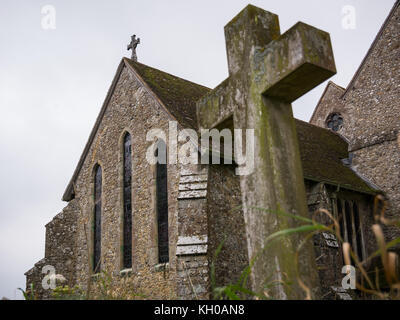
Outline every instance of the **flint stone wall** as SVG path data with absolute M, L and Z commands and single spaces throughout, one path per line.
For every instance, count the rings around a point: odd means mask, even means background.
M 386 213 L 389 217 L 400 218 L 400 146 L 398 142 L 400 131 L 400 31 L 400 7 L 398 1 L 384 27 L 381 31 L 366 58 L 346 90 L 330 83 L 310 122 L 321 127 L 326 127 L 326 119 L 332 111 L 341 113 L 344 119 L 343 128 L 338 132 L 349 141 L 349 150 L 353 155 L 353 168 L 361 175 L 384 191 L 390 203 Z M 387 240 L 399 237 L 400 233 L 392 228 L 386 228 L 385 233 Z

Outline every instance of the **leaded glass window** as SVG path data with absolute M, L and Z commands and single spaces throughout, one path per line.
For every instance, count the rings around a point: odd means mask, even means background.
M 94 243 L 93 254 L 93 269 L 94 273 L 98 273 L 100 271 L 101 247 L 101 221 L 102 199 L 102 170 L 100 165 L 97 165 L 95 169 L 94 186 L 94 240 L 93 245 Z
M 343 117 L 338 113 L 333 113 L 329 115 L 326 121 L 326 126 L 330 129 L 336 132 L 340 130 L 343 126 Z
M 359 260 L 362 261 L 363 259 L 363 243 L 361 225 L 358 204 L 354 201 L 350 201 L 339 199 L 337 201 L 337 206 L 340 229 L 341 236 L 344 242 L 348 242 L 350 244 L 351 248 Z
M 132 156 L 131 135 L 127 132 L 124 137 L 123 154 L 123 218 L 123 268 L 132 268 L 132 186 Z
M 156 166 L 156 188 L 157 210 L 158 234 L 158 243 L 159 259 L 159 263 L 165 263 L 169 261 L 169 250 L 168 227 L 168 196 L 167 175 L 166 152 L 166 145 L 164 141 L 160 140 L 157 146 L 156 155 L 158 159 Z

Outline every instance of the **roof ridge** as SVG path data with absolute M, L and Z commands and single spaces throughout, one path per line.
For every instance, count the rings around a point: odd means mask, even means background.
M 128 60 L 129 63 L 138 64 L 144 67 L 152 69 L 170 76 L 175 78 L 189 83 L 198 86 L 202 87 L 209 90 L 213 90 L 212 89 L 208 87 L 197 83 L 183 78 L 170 73 L 163 70 L 158 69 L 137 61 L 133 61 L 133 60 L 126 57 L 123 57 L 123 59 Z

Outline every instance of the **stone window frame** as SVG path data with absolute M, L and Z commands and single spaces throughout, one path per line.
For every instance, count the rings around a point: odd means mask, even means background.
M 119 230 L 119 244 L 120 244 L 118 252 L 119 258 L 118 257 L 119 265 L 119 269 L 122 274 L 131 274 L 132 270 L 134 270 L 135 262 L 134 256 L 136 241 L 135 242 L 134 223 L 134 217 L 135 217 L 133 208 L 134 204 L 134 189 L 133 185 L 134 179 L 134 166 L 133 139 L 134 137 L 130 129 L 124 128 L 119 138 L 118 143 L 119 147 L 118 172 L 118 179 L 120 192 L 119 193 Z M 123 254 L 124 238 L 123 229 L 124 231 L 124 139 L 126 134 L 130 134 L 131 138 L 132 153 L 131 154 L 131 168 L 132 176 L 131 185 L 132 183 L 131 191 L 132 213 L 132 268 L 124 268 Z
M 344 241 L 348 240 L 347 219 L 343 220 L 343 225 L 339 219 L 338 205 L 338 201 L 341 201 L 342 212 L 346 212 L 345 205 L 346 203 L 350 204 L 349 206 L 351 218 L 352 232 L 351 246 L 353 251 L 357 256 L 360 262 L 364 260 L 367 256 L 366 242 L 365 227 L 364 229 L 365 224 L 366 214 L 369 214 L 370 208 L 366 211 L 361 209 L 362 205 L 361 204 L 366 201 L 358 197 L 342 191 L 334 194 L 332 198 L 332 205 L 334 216 L 337 220 L 341 228 L 345 225 L 346 230 L 341 230 L 341 235 L 344 236 L 343 242 Z M 355 226 L 356 223 L 355 218 L 354 209 L 354 205 L 356 205 L 358 209 L 358 228 Z M 355 230 L 360 229 L 360 237 L 357 241 L 357 235 Z M 343 254 L 342 250 L 340 250 L 342 258 L 343 264 L 344 266 L 344 261 Z M 362 256 L 360 258 L 360 252 Z
M 150 191 L 151 195 L 151 225 L 150 230 L 151 234 L 150 239 L 149 261 L 153 272 L 165 272 L 170 269 L 171 259 L 171 230 L 170 226 L 171 220 L 171 211 L 169 207 L 170 204 L 168 202 L 168 219 L 169 257 L 169 262 L 159 263 L 158 235 L 158 223 L 157 200 L 157 194 L 156 190 L 157 186 L 157 164 L 150 164 L 150 171 L 152 182 L 152 186 Z M 167 139 L 158 138 L 152 145 L 153 151 L 152 149 L 153 155 L 160 140 L 163 140 L 166 146 L 167 169 L 169 172 L 168 163 L 168 144 Z M 168 191 L 170 186 L 167 178 L 167 183 Z
M 169 247 L 170 241 L 169 230 L 170 232 L 169 223 L 170 222 L 169 215 L 170 211 L 169 208 L 168 193 L 169 195 L 168 180 L 168 151 L 167 153 L 168 148 L 167 144 L 165 140 L 159 138 L 156 144 L 156 148 L 155 153 L 158 149 L 161 142 L 165 147 L 165 164 L 161 164 L 157 162 L 155 165 L 155 188 L 156 186 L 155 195 L 155 203 L 157 227 L 157 235 L 158 259 L 158 264 L 165 264 L 169 263 L 170 259 L 170 251 Z M 168 252 L 166 259 L 166 261 L 161 261 L 160 250 L 160 233 L 159 235 L 160 228 L 159 224 L 160 220 L 158 209 L 158 196 L 157 192 L 158 186 L 158 171 L 161 165 L 165 166 L 166 182 L 166 191 L 165 189 L 167 205 L 166 207 L 167 231 L 166 229 L 167 235 L 167 242 L 166 244 Z
M 103 216 L 104 212 L 104 192 L 103 192 L 105 184 L 105 172 L 104 167 L 102 162 L 98 160 L 92 167 L 90 179 L 91 195 L 90 225 L 89 249 L 90 259 L 90 273 L 94 276 L 99 275 L 101 271 L 104 264 L 103 253 L 103 245 L 102 236 L 104 229 L 104 220 Z M 94 252 L 95 238 L 94 240 L 95 235 L 94 231 L 95 217 L 95 179 L 96 171 L 97 167 L 100 167 L 102 172 L 101 191 L 102 189 L 101 196 L 101 207 L 100 214 L 101 212 L 100 245 L 100 267 L 97 273 L 95 273 L 94 266 Z
M 329 113 L 325 120 L 325 124 L 326 128 L 334 132 L 340 132 L 343 128 L 344 121 L 344 117 L 342 113 L 338 111 L 333 111 Z M 342 121 L 337 130 L 334 130 L 334 128 L 330 128 L 328 124 L 331 120 L 332 117 L 336 115 L 340 117 Z

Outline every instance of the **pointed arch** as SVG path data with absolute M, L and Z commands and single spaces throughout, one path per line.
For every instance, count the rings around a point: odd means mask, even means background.
M 157 216 L 158 238 L 158 257 L 159 263 L 165 263 L 169 262 L 169 239 L 168 232 L 169 234 L 168 221 L 168 187 L 167 160 L 167 148 L 166 144 L 163 140 L 159 139 L 155 155 L 158 160 L 156 166 L 156 200 Z
M 102 182 L 103 178 L 102 169 L 100 164 L 96 164 L 94 168 L 94 208 L 93 231 L 93 273 L 99 273 L 101 266 L 101 226 L 102 204 Z
M 123 268 L 132 268 L 132 138 L 130 132 L 125 132 L 123 136 L 123 224 L 123 231 L 123 247 L 122 258 Z

